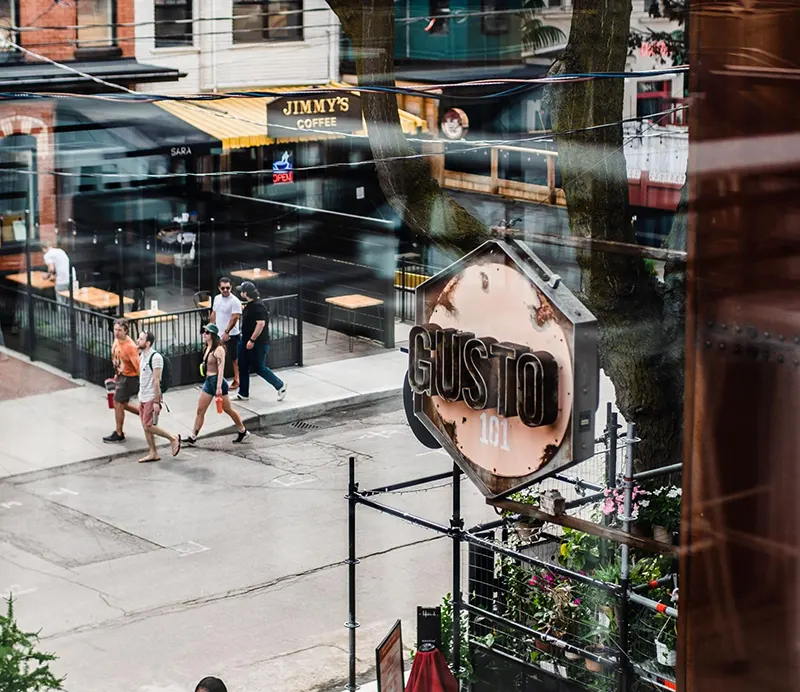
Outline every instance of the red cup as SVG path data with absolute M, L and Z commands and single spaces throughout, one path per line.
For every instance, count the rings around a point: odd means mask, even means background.
M 116 385 L 116 378 L 107 378 L 104 382 L 107 392 L 107 401 L 109 410 L 114 408 L 114 397 Z

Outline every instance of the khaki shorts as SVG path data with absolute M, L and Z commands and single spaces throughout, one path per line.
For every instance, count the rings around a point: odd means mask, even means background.
M 117 378 L 114 397 L 114 401 L 118 403 L 128 403 L 130 400 L 138 395 L 139 387 L 139 376 L 129 376 L 119 375 Z

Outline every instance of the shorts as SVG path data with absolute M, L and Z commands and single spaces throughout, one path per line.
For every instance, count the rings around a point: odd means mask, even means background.
M 128 403 L 130 400 L 138 395 L 139 387 L 139 376 L 133 376 L 118 375 L 115 388 L 114 401 L 118 403 Z
M 223 342 L 226 349 L 226 360 L 232 363 L 236 363 L 238 358 L 238 347 L 241 337 L 240 333 L 236 335 L 231 335 L 227 342 Z
M 216 396 L 217 388 L 217 375 L 210 375 L 205 380 L 202 389 L 203 392 L 211 396 Z M 224 397 L 228 394 L 229 388 L 227 381 L 223 378 L 221 388 Z
M 142 424 L 145 429 L 153 425 L 153 418 L 155 402 L 153 400 L 148 402 L 140 402 L 139 407 L 139 414 Z

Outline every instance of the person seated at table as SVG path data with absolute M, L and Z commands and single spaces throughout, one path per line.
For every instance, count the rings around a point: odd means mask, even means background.
M 59 294 L 63 291 L 69 291 L 70 260 L 66 252 L 62 249 L 55 247 L 51 241 L 46 240 L 41 242 L 41 249 L 43 253 L 43 259 L 47 267 L 47 272 L 44 278 L 50 280 L 55 280 L 55 295 L 58 303 L 68 303 L 69 298 Z M 73 281 L 75 277 L 75 272 L 73 267 Z

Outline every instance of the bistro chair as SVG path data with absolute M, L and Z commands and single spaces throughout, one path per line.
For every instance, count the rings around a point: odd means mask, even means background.
M 210 302 L 212 297 L 210 291 L 198 291 L 193 294 L 192 298 L 196 308 L 205 307 L 200 304 L 206 302 Z
M 137 312 L 145 309 L 145 292 L 143 288 L 126 289 L 122 294 L 126 297 L 132 298 L 134 302 L 132 308 L 128 311 L 133 312 Z

